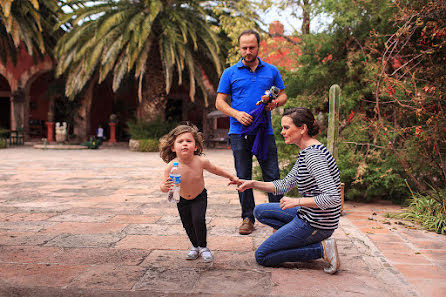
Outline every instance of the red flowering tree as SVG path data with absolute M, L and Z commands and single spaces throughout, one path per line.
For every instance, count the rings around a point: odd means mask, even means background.
M 298 57 L 303 54 L 299 45 L 301 39 L 295 36 L 284 36 L 284 26 L 278 21 L 274 21 L 269 28 L 269 33 L 268 37 L 261 40 L 259 56 L 266 62 L 289 71 L 295 71 L 298 67 Z
M 445 65 L 446 25 L 445 19 L 446 13 L 446 3 L 442 1 L 420 1 L 414 1 L 409 5 L 401 5 L 400 1 L 395 2 L 399 9 L 394 21 L 399 29 L 386 40 L 384 50 L 381 55 L 381 64 L 375 88 L 376 135 L 386 141 L 387 145 L 394 153 L 407 175 L 420 191 L 425 191 L 429 189 L 429 185 L 435 188 L 443 188 L 446 183 L 446 76 Z

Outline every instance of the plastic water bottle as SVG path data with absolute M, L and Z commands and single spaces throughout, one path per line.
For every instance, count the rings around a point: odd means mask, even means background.
M 173 183 L 173 187 L 169 190 L 168 195 L 168 201 L 172 203 L 178 203 L 180 200 L 180 192 L 181 174 L 179 170 L 178 163 L 179 162 L 174 162 L 171 170 L 169 176 L 172 179 Z

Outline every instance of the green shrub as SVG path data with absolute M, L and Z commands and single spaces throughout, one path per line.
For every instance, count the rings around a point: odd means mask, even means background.
M 369 202 L 379 200 L 389 200 L 396 203 L 401 203 L 405 201 L 410 194 L 404 179 L 405 174 L 395 156 L 378 144 L 370 144 L 367 125 L 363 118 L 358 116 L 351 124 L 344 128 L 339 138 L 338 149 L 338 157 L 337 164 L 340 171 L 341 182 L 345 183 L 345 199 L 363 202 Z M 280 115 L 274 114 L 272 120 L 278 152 L 279 164 L 281 171 L 281 178 L 284 178 L 295 164 L 299 150 L 298 146 L 285 144 L 281 135 Z M 285 107 L 304 106 L 309 106 L 295 99 L 291 99 Z M 321 133 L 316 138 L 325 145 L 327 141 L 326 133 L 326 129 L 322 129 Z M 261 180 L 261 172 L 259 167 L 256 167 L 253 175 L 255 179 Z M 285 195 L 292 197 L 298 197 L 299 195 L 296 187 Z
M 140 139 L 139 142 L 139 151 L 142 152 L 158 152 L 159 150 L 159 144 L 160 144 L 159 140 L 154 138 L 149 138 L 151 139 Z
M 0 138 L 0 149 L 5 148 L 7 147 L 7 143 L 5 138 Z
M 178 124 L 175 122 L 170 122 L 168 123 L 164 122 L 159 118 L 158 118 L 150 122 L 145 122 L 137 121 L 139 122 L 131 121 L 127 121 L 128 128 L 128 132 L 132 139 L 140 140 L 145 139 L 158 139 L 167 133 L 174 128 Z
M 433 231 L 440 234 L 446 234 L 446 189 L 441 189 L 439 190 L 432 190 L 425 195 L 418 193 L 412 193 L 409 207 L 404 212 L 395 214 L 388 214 L 387 217 L 406 219 L 414 222 L 418 224 L 423 228 L 430 231 Z
M 103 143 L 99 140 L 95 138 L 93 138 L 88 141 L 80 144 L 80 145 L 89 147 L 87 148 L 89 149 L 98 149 L 102 144 Z

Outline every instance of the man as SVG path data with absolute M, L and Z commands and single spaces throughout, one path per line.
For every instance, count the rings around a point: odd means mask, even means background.
M 263 180 L 267 182 L 273 180 L 280 179 L 276 145 L 272 128 L 270 111 L 286 103 L 287 99 L 284 89 L 284 84 L 279 72 L 276 67 L 262 61 L 258 56 L 260 37 L 256 31 L 248 30 L 240 34 L 238 40 L 241 56 L 241 60 L 236 64 L 226 69 L 220 79 L 216 101 L 216 108 L 230 117 L 230 127 L 229 134 L 237 175 L 241 179 L 252 180 L 252 148 L 256 135 L 251 135 L 241 136 L 242 126 L 250 126 L 254 118 L 248 113 L 256 108 L 256 103 L 264 97 L 266 91 L 275 86 L 280 89 L 278 97 L 273 101 L 267 104 L 264 109 L 268 112 L 269 126 L 266 130 L 268 139 L 268 152 L 266 160 L 258 159 L 262 172 Z M 246 235 L 252 233 L 255 221 L 253 213 L 255 203 L 252 189 L 239 193 L 243 221 L 239 229 L 239 234 Z M 269 202 L 279 202 L 282 196 L 278 196 L 268 193 Z M 226 100 L 231 96 L 231 106 Z

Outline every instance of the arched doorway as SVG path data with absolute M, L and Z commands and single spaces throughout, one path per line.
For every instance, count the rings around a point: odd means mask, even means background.
M 110 130 L 109 123 L 111 114 L 115 114 L 118 120 L 115 132 L 117 141 L 127 141 L 131 138 L 128 133 L 127 121 L 136 119 L 136 111 L 138 103 L 137 86 L 134 80 L 130 79 L 123 81 L 117 91 L 113 93 L 112 86 L 112 80 L 107 79 L 101 84 L 94 86 L 92 104 L 91 102 L 90 117 L 88 135 L 92 136 L 96 135 L 97 128 L 100 126 L 104 129 L 104 135 L 106 139 L 110 139 Z
M 47 116 L 48 114 L 50 101 L 47 95 L 48 85 L 52 78 L 51 72 L 45 72 L 45 73 L 36 75 L 31 81 L 29 89 L 29 103 L 28 110 L 29 136 L 32 138 L 36 138 L 40 139 L 46 137 L 45 121 L 47 120 Z
M 10 91 L 10 87 L 8 82 L 4 76 L 0 75 L 0 129 L 5 129 L 10 130 L 11 128 L 11 112 Z

